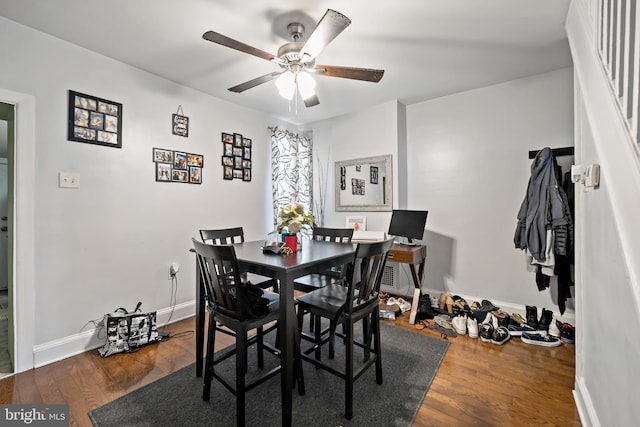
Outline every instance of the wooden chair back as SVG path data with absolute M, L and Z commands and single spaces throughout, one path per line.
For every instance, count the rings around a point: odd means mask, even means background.
M 234 246 L 228 245 L 212 245 L 204 243 L 192 238 L 193 243 L 205 290 L 205 298 L 208 304 L 221 314 L 239 320 L 243 320 L 249 318 L 249 305 L 246 290 L 241 280 Z
M 383 241 L 368 243 L 359 243 L 356 250 L 355 258 L 355 262 L 351 264 L 347 273 L 348 295 L 345 305 L 345 313 L 352 313 L 364 309 L 374 304 L 378 304 L 378 294 L 388 255 L 394 242 L 394 237 Z M 358 266 L 359 278 L 355 273 L 356 268 L 352 266 Z
M 351 243 L 352 238 L 354 229 L 350 228 L 335 228 L 317 227 L 313 227 L 313 233 L 312 238 L 315 240 L 325 241 L 329 241 L 343 243 Z
M 200 230 L 200 234 L 203 242 L 206 243 L 210 243 L 216 245 L 221 245 L 239 243 L 244 243 L 244 233 L 242 227 L 232 227 L 234 228 Z

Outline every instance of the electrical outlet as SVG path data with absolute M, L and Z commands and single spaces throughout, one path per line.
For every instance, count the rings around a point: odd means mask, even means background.
M 178 263 L 174 262 L 170 264 L 169 269 L 169 278 L 170 280 L 174 278 L 177 274 L 178 273 L 180 268 Z

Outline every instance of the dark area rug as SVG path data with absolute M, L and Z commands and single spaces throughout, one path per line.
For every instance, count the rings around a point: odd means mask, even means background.
M 309 363 L 304 363 L 306 394 L 302 397 L 294 389 L 293 400 L 293 426 L 369 426 L 373 425 L 396 426 L 407 426 L 411 425 L 439 367 L 449 345 L 448 341 L 430 337 L 421 333 L 381 324 L 382 338 L 383 385 L 378 385 L 375 380 L 375 367 L 370 367 L 354 384 L 354 412 L 352 421 L 344 418 L 344 382 L 337 377 L 321 370 L 317 370 Z M 213 380 L 210 402 L 202 401 L 202 378 L 195 377 L 195 365 L 191 365 L 90 412 L 89 416 L 95 427 L 124 426 L 235 426 L 235 397 L 217 381 Z M 246 426 L 281 426 L 281 407 L 280 376 L 278 375 L 247 393 Z M 234 358 L 215 367 L 221 372 L 230 380 L 234 376 Z M 336 341 L 336 363 L 344 364 L 344 348 L 340 339 Z M 250 376 L 255 365 L 255 351 L 252 347 L 249 354 Z M 277 360 L 265 354 L 265 368 Z M 362 352 L 358 348 L 355 353 L 361 360 Z

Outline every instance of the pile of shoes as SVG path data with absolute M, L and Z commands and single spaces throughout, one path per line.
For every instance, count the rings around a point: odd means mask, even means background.
M 468 335 L 472 338 L 479 338 L 484 342 L 502 345 L 509 341 L 511 337 L 520 337 L 521 341 L 527 344 L 549 347 L 561 346 L 563 342 L 572 344 L 575 339 L 575 328 L 570 324 L 556 320 L 551 310 L 543 308 L 539 319 L 537 308 L 533 306 L 526 306 L 526 319 L 521 315 L 515 312 L 510 314 L 496 306 L 488 300 L 483 300 L 479 303 L 475 300 L 470 306 L 462 297 L 442 292 L 435 307 L 430 306 L 431 300 L 428 295 L 423 295 L 424 301 L 421 296 L 417 329 L 435 329 L 449 336 Z

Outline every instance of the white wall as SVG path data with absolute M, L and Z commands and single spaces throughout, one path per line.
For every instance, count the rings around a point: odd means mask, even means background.
M 398 188 L 397 177 L 399 168 L 397 151 L 398 129 L 398 102 L 392 101 L 377 105 L 359 112 L 311 124 L 304 127 L 313 133 L 314 153 L 316 160 L 320 159 L 325 168 L 323 173 L 328 173 L 326 198 L 325 203 L 325 227 L 345 227 L 346 216 L 355 215 L 363 215 L 367 217 L 367 230 L 388 231 L 391 212 L 337 212 L 333 209 L 335 205 L 334 194 L 335 177 L 334 172 L 334 162 L 339 161 L 392 154 L 393 194 L 393 205 L 398 206 Z M 320 174 L 316 170 L 314 178 L 314 199 L 319 194 L 318 179 Z
M 44 353 L 62 339 L 76 339 L 76 334 L 93 328 L 89 322 L 121 306 L 132 308 L 141 300 L 144 310 L 169 310 L 172 284 L 167 277 L 169 263 L 176 261 L 183 267 L 178 275 L 177 304 L 187 304 L 187 312 L 191 309 L 194 297 L 194 269 L 190 239 L 201 228 L 243 225 L 248 239 L 262 238 L 271 227 L 270 150 L 268 125 L 288 126 L 274 121 L 266 116 L 205 95 L 7 20 L 0 17 L 0 55 L 3 59 L 0 88 L 31 95 L 35 98 L 35 167 L 18 163 L 17 168 L 31 168 L 35 177 L 34 258 L 27 260 L 35 278 L 34 345 Z M 71 89 L 123 104 L 123 149 L 66 141 L 67 91 Z M 183 150 L 204 155 L 203 185 L 155 183 L 152 147 Z M 222 153 L 221 132 L 239 132 L 253 140 L 253 176 L 251 182 L 223 181 L 220 157 Z M 179 104 L 190 119 L 189 139 L 171 135 L 170 121 Z M 57 188 L 58 171 L 79 172 L 81 188 L 72 190 Z M 48 355 L 35 356 L 36 364 L 47 363 Z M 21 182 L 17 181 L 17 198 L 21 198 Z
M 527 152 L 548 146 L 555 147 L 573 146 L 572 70 L 569 68 L 408 106 L 392 102 L 382 104 L 354 114 L 312 124 L 316 155 L 324 158 L 330 150 L 329 196 L 333 188 L 333 161 L 391 153 L 394 158 L 394 208 L 423 209 L 429 210 L 424 242 L 428 245 L 427 265 L 423 289 L 433 293 L 447 291 L 473 298 L 486 298 L 509 309 L 523 310 L 525 304 L 553 310 L 559 316 L 555 298 L 555 278 L 551 291 L 538 292 L 533 274 L 525 272 L 523 252 L 515 249 L 513 242 L 517 213 L 525 193 L 531 162 Z M 389 212 L 333 212 L 333 199 L 327 203 L 327 225 L 342 226 L 346 215 L 367 215 L 367 229 L 386 231 L 390 220 Z M 403 269 L 399 291 L 409 293 L 411 288 L 408 269 Z M 573 320 L 572 299 L 564 316 Z
M 560 315 L 550 291 L 538 292 L 533 274 L 525 271 L 523 251 L 514 249 L 513 239 L 518 211 L 526 190 L 532 160 L 528 159 L 528 152 L 548 146 L 555 147 L 573 146 L 572 117 L 572 69 L 562 69 L 557 71 L 466 92 L 425 102 L 407 107 L 408 139 L 408 208 L 429 210 L 425 240 L 428 246 L 425 286 L 430 289 L 489 299 L 496 304 L 507 303 L 545 307 Z
M 640 207 L 640 163 L 637 146 L 630 138 L 615 105 L 596 54 L 594 34 L 597 3 L 591 0 L 573 1 L 567 21 L 567 31 L 575 65 L 576 85 L 576 154 L 581 165 L 601 164 L 601 182 L 599 188 L 591 192 L 577 191 L 577 197 L 579 254 L 576 274 L 580 284 L 578 289 L 576 359 L 576 401 L 584 426 L 622 426 L 637 425 L 640 414 L 635 387 L 640 381 L 639 361 L 640 357 L 640 245 L 640 229 L 637 218 Z

